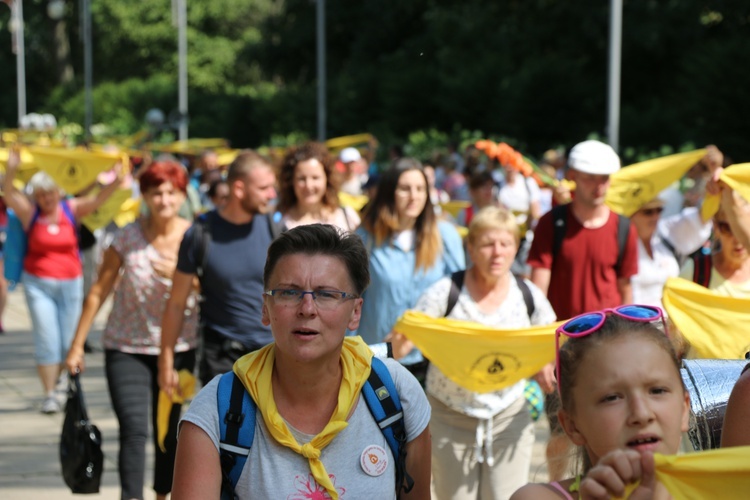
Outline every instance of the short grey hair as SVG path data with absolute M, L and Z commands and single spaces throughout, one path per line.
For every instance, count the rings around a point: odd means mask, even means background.
M 27 185 L 27 190 L 29 194 L 33 196 L 35 192 L 40 191 L 48 192 L 56 190 L 62 194 L 64 194 L 62 190 L 55 182 L 50 175 L 43 171 L 39 171 L 32 176 Z

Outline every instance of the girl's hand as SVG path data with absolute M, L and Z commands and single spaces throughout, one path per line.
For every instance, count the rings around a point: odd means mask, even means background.
M 649 452 L 640 453 L 634 450 L 626 449 L 617 449 L 602 457 L 599 461 L 588 473 L 581 483 L 580 495 L 583 500 L 595 499 L 626 498 L 626 487 L 630 485 L 628 498 L 632 500 L 647 500 L 653 498 L 656 485 L 653 454 Z M 633 483 L 638 483 L 636 487 Z
M 82 373 L 85 369 L 84 353 L 84 349 L 81 347 L 73 345 L 70 349 L 67 356 L 65 363 L 67 368 L 70 373 L 74 375 L 78 373 Z

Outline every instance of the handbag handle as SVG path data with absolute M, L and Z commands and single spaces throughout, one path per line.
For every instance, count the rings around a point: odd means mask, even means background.
M 82 421 L 88 421 L 87 407 L 86 406 L 80 381 L 80 373 L 74 374 L 69 374 L 69 390 L 75 393 L 75 397 L 79 398 L 79 404 L 81 415 Z

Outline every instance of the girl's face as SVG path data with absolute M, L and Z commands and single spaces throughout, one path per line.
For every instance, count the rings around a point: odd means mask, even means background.
M 320 203 L 326 191 L 327 179 L 323 165 L 316 159 L 312 158 L 304 161 L 299 162 L 295 168 L 293 180 L 294 192 L 299 204 L 304 205 L 315 205 Z
M 733 262 L 742 262 L 748 258 L 748 251 L 734 235 L 725 215 L 720 211 L 714 218 L 713 222 L 714 226 L 714 231 L 721 243 L 721 251 L 725 258 Z
M 407 170 L 400 175 L 395 191 L 395 206 L 399 219 L 417 219 L 424 209 L 427 201 L 427 184 L 424 176 L 420 170 Z
M 609 451 L 628 448 L 636 450 L 675 454 L 679 448 L 681 433 L 688 429 L 689 397 L 683 388 L 680 377 L 668 353 L 642 334 L 626 334 L 592 348 L 583 355 L 576 376 L 576 385 L 572 390 L 573 406 L 572 411 L 560 410 L 559 416 L 565 430 L 574 443 L 585 448 L 593 465 Z

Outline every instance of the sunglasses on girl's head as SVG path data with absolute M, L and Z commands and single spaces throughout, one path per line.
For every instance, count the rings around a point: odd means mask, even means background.
M 556 329 L 555 339 L 556 347 L 556 375 L 559 389 L 560 373 L 560 358 L 559 354 L 560 346 L 560 335 L 563 334 L 571 338 L 578 338 L 587 336 L 599 330 L 604 323 L 608 314 L 613 314 L 632 321 L 641 322 L 652 322 L 661 320 L 664 325 L 666 334 L 666 323 L 664 319 L 663 311 L 657 307 L 646 305 L 625 305 L 614 308 L 610 308 L 599 311 L 582 314 L 571 319 Z

